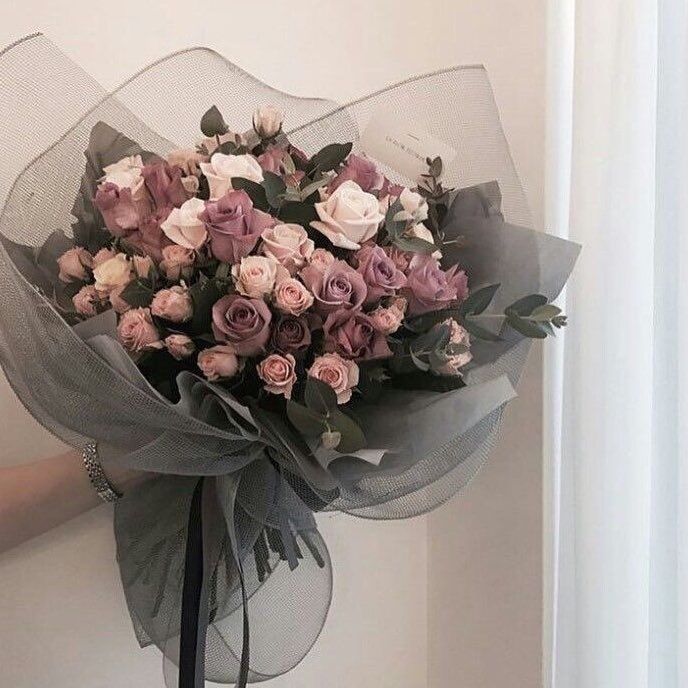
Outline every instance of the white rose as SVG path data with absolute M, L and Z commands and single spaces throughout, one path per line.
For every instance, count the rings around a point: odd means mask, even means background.
M 165 235 L 176 244 L 189 249 L 197 250 L 207 241 L 207 231 L 203 222 L 199 217 L 205 208 L 205 203 L 201 199 L 191 198 L 183 203 L 180 208 L 173 208 L 168 217 L 160 226 Z
M 347 249 L 355 250 L 360 248 L 360 244 L 370 239 L 377 233 L 379 225 L 384 219 L 384 215 L 380 212 L 378 200 L 374 195 L 364 192 L 355 181 L 346 181 L 335 190 L 326 201 L 314 205 L 321 221 L 311 221 L 311 226 L 323 234 L 336 246 Z
M 113 164 L 107 166 L 103 168 L 104 175 L 101 181 L 112 183 L 121 188 L 128 188 L 135 190 L 142 183 L 143 179 L 141 173 L 143 166 L 142 156 L 138 155 L 126 157 Z
M 263 242 L 261 248 L 263 254 L 281 264 L 293 275 L 299 270 L 304 267 L 314 251 L 314 244 L 303 227 L 297 224 L 279 224 L 273 227 L 265 229 L 261 235 Z
M 413 220 L 417 223 L 423 222 L 428 216 L 428 208 L 427 203 L 423 197 L 418 193 L 411 190 L 405 186 L 400 195 L 399 200 L 404 210 L 398 214 L 399 219 Z
M 232 188 L 231 183 L 232 178 L 237 177 L 245 178 L 258 183 L 263 182 L 263 174 L 262 169 L 256 159 L 251 154 L 237 155 L 228 155 L 221 153 L 214 153 L 209 163 L 200 163 L 201 170 L 208 180 L 210 192 L 210 200 L 217 200 L 223 196 Z
M 430 230 L 424 224 L 416 224 L 409 228 L 408 233 L 411 237 L 418 238 L 433 244 L 435 243 L 434 238 Z M 432 255 L 432 257 L 439 260 L 442 256 L 441 251 L 437 250 Z
M 249 256 L 241 259 L 240 263 L 232 266 L 232 274 L 235 280 L 237 290 L 245 296 L 252 298 L 260 298 L 271 293 L 276 283 L 290 277 L 288 271 L 273 259 L 262 256 Z
M 96 289 L 100 292 L 109 294 L 112 290 L 127 284 L 132 278 L 132 266 L 126 255 L 122 253 L 119 253 L 112 258 L 106 261 L 94 269 L 93 273 L 95 280 Z
M 253 123 L 254 129 L 259 136 L 264 139 L 271 138 L 277 135 L 282 127 L 283 115 L 279 109 L 271 105 L 256 108 L 253 117 Z

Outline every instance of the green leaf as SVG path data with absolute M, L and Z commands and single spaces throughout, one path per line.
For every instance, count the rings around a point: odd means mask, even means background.
M 307 407 L 316 412 L 325 416 L 331 411 L 337 408 L 337 397 L 332 387 L 318 379 L 308 376 L 306 384 L 304 398 Z
M 466 318 L 463 325 L 470 335 L 478 339 L 494 342 L 502 341 L 502 338 L 496 334 L 486 329 L 479 325 L 470 318 Z
M 435 325 L 450 319 L 460 322 L 462 314 L 459 309 L 446 309 L 444 310 L 434 311 L 408 319 L 404 324 L 407 329 L 413 332 L 420 333 L 425 332 Z
M 437 178 L 441 177 L 443 169 L 443 165 L 441 157 L 438 156 L 431 160 L 429 158 L 427 159 L 428 167 L 428 172 L 432 177 Z
M 286 191 L 286 185 L 281 176 L 269 171 L 263 171 L 264 179 L 262 185 L 265 191 L 267 202 L 274 208 L 279 208 L 282 200 L 281 195 Z
M 518 332 L 526 337 L 531 338 L 543 339 L 546 338 L 547 334 L 544 329 L 541 328 L 539 324 L 524 319 L 513 313 L 507 313 L 507 323 Z
M 139 280 L 134 280 L 124 289 L 120 295 L 122 299 L 126 301 L 131 306 L 136 308 L 149 306 L 153 299 L 154 293 L 149 283 Z
M 338 431 L 341 435 L 341 440 L 336 450 L 343 453 L 353 453 L 365 447 L 367 443 L 366 437 L 357 423 L 351 418 L 340 410 L 337 409 L 332 412 L 328 421 L 332 429 Z
M 421 359 L 416 354 L 412 349 L 409 353 L 412 361 L 417 368 L 422 371 L 426 372 L 430 370 L 430 364 L 425 362 Z
M 437 250 L 437 246 L 435 244 L 419 238 L 410 236 L 401 236 L 397 235 L 393 237 L 392 242 L 396 247 L 403 251 L 418 253 L 431 254 Z
M 327 145 L 313 156 L 308 163 L 308 170 L 312 172 L 316 170 L 323 172 L 334 170 L 346 159 L 352 150 L 353 144 L 350 142 L 345 144 L 335 143 Z
M 463 316 L 483 313 L 492 301 L 501 284 L 496 283 L 471 292 L 467 298 L 461 303 L 460 311 Z
M 327 185 L 330 181 L 327 177 L 323 177 L 305 185 L 305 186 L 299 190 L 301 200 L 305 200 L 308 198 L 319 189 Z
M 531 294 L 520 299 L 513 303 L 504 310 L 506 311 L 512 311 L 521 316 L 528 316 L 538 307 L 546 304 L 548 300 L 546 296 L 539 294 Z
M 327 428 L 326 420 L 323 416 L 312 410 L 292 400 L 287 400 L 286 404 L 287 416 L 290 421 L 299 432 L 304 435 L 310 437 L 319 437 Z
M 191 329 L 196 335 L 201 335 L 211 331 L 212 317 L 212 308 L 216 301 L 223 295 L 215 280 L 210 280 L 206 278 L 202 278 L 188 289 L 193 303 L 193 317 L 191 323 Z
M 294 223 L 299 224 L 307 228 L 310 226 L 310 222 L 318 219 L 317 212 L 312 204 L 297 202 L 284 202 L 279 211 L 279 218 L 286 223 Z
M 536 308 L 531 312 L 530 317 L 533 320 L 540 322 L 548 322 L 561 313 L 561 309 L 552 304 L 546 304 Z
M 214 105 L 207 110 L 201 118 L 200 127 L 203 134 L 208 137 L 218 136 L 227 133 L 228 129 L 222 115 L 217 107 Z
M 238 190 L 244 190 L 251 199 L 255 208 L 265 212 L 269 211 L 270 205 L 268 201 L 265 187 L 258 183 L 248 179 L 239 177 L 234 177 L 231 181 L 233 189 Z

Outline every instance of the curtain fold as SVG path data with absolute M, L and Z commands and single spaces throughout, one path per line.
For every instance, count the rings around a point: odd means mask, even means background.
M 571 324 L 563 343 L 547 354 L 545 399 L 549 413 L 546 440 L 546 579 L 545 685 L 560 688 L 677 688 L 687 686 L 688 560 L 688 320 L 688 0 L 553 0 L 550 4 L 550 74 L 548 218 L 555 231 L 583 244 L 583 251 L 566 295 Z

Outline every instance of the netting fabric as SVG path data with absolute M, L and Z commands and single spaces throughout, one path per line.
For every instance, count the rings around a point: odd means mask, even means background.
M 402 82 L 342 107 L 326 100 L 293 97 L 267 86 L 208 49 L 190 49 L 163 58 L 108 94 L 41 34 L 26 38 L 0 54 L 0 202 L 0 361 L 14 390 L 32 415 L 53 433 L 76 448 L 97 440 L 104 463 L 154 472 L 157 476 L 120 500 L 115 513 L 118 565 L 135 630 L 141 645 L 153 643 L 164 653 L 166 683 L 177 686 L 186 562 L 194 508 L 201 516 L 205 579 L 200 604 L 206 630 L 200 678 L 223 683 L 264 680 L 289 671 L 309 652 L 325 621 L 332 593 L 332 564 L 312 513 L 333 509 L 370 519 L 406 518 L 429 511 L 459 491 L 484 463 L 494 442 L 505 404 L 513 397 L 529 344 L 513 331 L 497 344 L 477 344 L 466 387 L 449 393 L 387 391 L 375 406 L 359 401 L 352 411 L 379 447 L 395 446 L 376 464 L 341 454 L 324 463 L 289 443 L 282 427 L 266 427 L 224 389 L 189 374 L 178 379 L 181 398 L 175 405 L 155 392 L 109 334 L 114 323 L 105 318 L 95 327 L 71 327 L 45 297 L 57 276 L 56 256 L 70 245 L 75 208 L 87 218 L 94 185 L 104 166 L 135 152 L 163 155 L 172 148 L 198 139 L 198 121 L 210 104 L 216 104 L 230 125 L 249 122 L 256 105 L 272 103 L 285 113 L 285 130 L 293 143 L 310 155 L 327 143 L 354 141 L 354 150 L 361 150 L 361 133 L 380 109 L 411 113 L 427 132 L 457 152 L 444 172 L 445 185 L 461 188 L 445 222 L 468 241 L 445 252 L 446 263 L 460 262 L 474 284 L 502 282 L 503 288 L 493 305 L 495 312 L 520 295 L 539 292 L 553 299 L 559 292 L 576 256 L 567 244 L 530 230 L 528 208 L 503 135 L 488 79 L 482 66 L 458 67 Z M 381 170 L 394 182 L 414 184 L 380 160 Z

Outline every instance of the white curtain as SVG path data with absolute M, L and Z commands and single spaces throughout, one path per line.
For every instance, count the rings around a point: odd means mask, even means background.
M 546 353 L 546 515 L 544 683 L 547 688 L 688 688 L 688 0 L 549 0 L 548 229 L 582 243 L 583 249 L 565 298 L 570 324 L 564 338 Z

